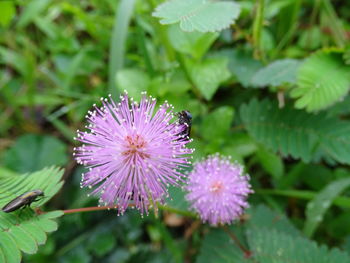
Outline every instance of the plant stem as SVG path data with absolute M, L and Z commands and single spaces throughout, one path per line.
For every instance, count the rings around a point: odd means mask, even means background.
M 63 210 L 64 215 L 69 214 L 86 212 L 91 212 L 95 211 L 106 210 L 116 209 L 119 207 L 117 206 L 94 206 L 96 207 L 91 207 L 77 208 L 73 209 Z M 194 213 L 188 211 L 182 210 L 167 206 L 161 205 L 157 205 L 157 208 L 162 210 L 174 213 L 188 217 L 189 217 L 197 219 L 197 215 Z M 135 205 L 129 205 L 129 207 L 133 207 Z
M 94 211 L 105 210 L 115 209 L 118 207 L 112 206 L 97 206 L 93 207 L 90 207 L 80 208 L 64 210 L 63 211 L 64 214 L 68 214 L 84 212 L 90 212 Z
M 198 219 L 198 216 L 194 213 L 188 211 L 182 210 L 172 207 L 162 205 L 158 205 L 158 208 L 164 211 L 168 211 L 169 212 L 174 213 L 188 217 L 196 219 Z
M 250 258 L 252 254 L 252 252 L 243 246 L 243 245 L 233 232 L 225 225 L 222 225 L 223 230 L 227 233 L 237 246 L 241 249 L 244 254 L 246 258 Z
M 263 60 L 264 59 L 264 55 L 261 48 L 261 34 L 263 26 L 264 16 L 264 0 L 257 0 L 256 14 L 255 15 L 253 26 L 253 34 L 252 32 L 253 37 L 254 53 L 254 57 L 257 59 Z

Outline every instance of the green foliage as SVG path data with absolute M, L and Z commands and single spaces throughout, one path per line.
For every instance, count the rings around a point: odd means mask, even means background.
M 273 262 L 279 263 L 290 262 L 297 263 L 301 262 L 305 263 L 322 262 L 347 262 L 350 258 L 347 254 L 337 249 L 330 250 L 323 246 L 317 246 L 317 244 L 301 236 L 300 232 L 295 228 L 285 216 L 271 211 L 271 210 L 264 206 L 260 206 L 252 209 L 252 220 L 248 223 L 247 236 L 248 243 L 254 258 L 258 262 L 264 263 Z
M 256 263 L 269 262 L 349 262 L 348 256 L 336 250 L 331 251 L 315 243 L 341 247 L 349 253 L 350 198 L 347 189 L 350 163 L 349 48 L 347 44 L 350 10 L 347 0 L 321 1 L 281 0 L 277 1 L 187 0 L 158 1 L 122 0 L 53 1 L 49 0 L 18 1 L 2 0 L 0 6 L 0 206 L 24 191 L 42 188 L 48 197 L 31 205 L 36 208 L 47 202 L 61 187 L 62 172 L 53 168 L 25 175 L 18 173 L 33 172 L 49 165 L 66 166 L 66 183 L 61 193 L 45 205 L 46 214 L 35 214 L 30 208 L 8 214 L 0 212 L 0 262 L 112 262 L 252 262 Z M 142 218 L 132 209 L 119 218 L 114 210 L 67 214 L 60 219 L 60 228 L 46 238 L 46 233 L 57 229 L 53 219 L 62 213 L 56 210 L 96 206 L 95 196 L 87 197 L 88 189 L 80 189 L 81 174 L 86 172 L 84 168 L 75 166 L 71 152 L 76 143 L 73 138 L 86 124 L 84 116 L 100 98 L 111 94 L 115 100 L 124 89 L 137 101 L 141 91 L 146 91 L 161 103 L 166 100 L 174 106 L 174 112 L 189 110 L 193 116 L 191 133 L 194 162 L 216 152 L 228 156 L 243 165 L 250 176 L 255 193 L 249 197 L 250 209 L 231 226 L 214 228 L 201 222 L 185 199 L 185 189 L 170 187 L 167 202 L 158 213 Z M 247 251 L 241 249 L 234 240 L 233 233 Z
M 226 137 L 230 128 L 234 115 L 234 111 L 231 107 L 227 106 L 223 106 L 218 108 L 217 109 L 206 116 L 201 125 L 201 131 L 203 135 L 203 138 L 207 140 L 208 142 L 210 141 L 214 141 L 217 139 Z
M 46 240 L 46 233 L 57 230 L 57 223 L 52 220 L 62 215 L 62 211 L 55 211 L 37 215 L 31 210 L 27 209 L 24 211 L 20 211 L 9 213 L 0 212 L 0 256 L 1 262 L 12 263 L 21 262 L 21 251 L 30 254 L 36 253 L 39 245 L 45 244 Z M 63 170 L 54 167 L 50 167 L 34 173 L 28 174 L 0 177 L 0 186 L 1 190 L 0 199 L 0 207 L 2 207 L 10 201 L 23 193 L 36 189 L 42 190 L 47 198 L 45 198 L 37 202 L 33 203 L 32 207 L 39 207 L 48 201 L 59 191 L 63 184 L 62 180 Z
M 167 24 L 180 23 L 180 28 L 184 31 L 193 32 L 191 31 L 210 32 L 219 31 L 228 27 L 238 18 L 240 11 L 240 7 L 236 2 L 204 0 L 172 0 L 159 5 L 153 13 L 153 16 L 161 18 L 160 23 L 163 24 Z
M 293 98 L 297 98 L 295 105 L 296 108 L 306 108 L 307 111 L 318 111 L 328 107 L 343 98 L 348 92 L 350 85 L 350 67 L 345 65 L 339 52 L 321 51 L 310 56 L 300 67 L 298 73 L 297 80 L 298 87 L 292 90 L 291 95 Z
M 321 191 L 307 204 L 306 215 L 306 221 L 304 227 L 304 232 L 306 236 L 311 237 L 320 223 L 322 222 L 323 217 L 327 210 L 331 205 L 334 199 L 342 193 L 345 189 L 349 187 L 350 183 L 350 178 L 343 178 L 335 181 L 329 184 Z
M 317 244 L 305 238 L 292 236 L 273 230 L 261 228 L 255 230 L 248 233 L 248 239 L 249 245 L 253 248 L 252 252 L 256 260 L 261 263 L 272 263 L 270 262 L 281 263 L 288 262 L 293 263 L 297 263 L 301 262 L 306 263 L 318 263 L 337 262 L 342 263 L 349 262 L 350 258 L 346 253 L 336 249 L 329 250 L 324 246 L 317 246 Z
M 282 60 L 278 60 L 261 69 L 255 73 L 252 79 L 252 85 L 257 87 L 272 86 L 280 86 L 284 84 L 294 84 L 296 81 L 296 74 L 299 64 L 300 64 L 298 60 L 290 59 L 284 59 Z
M 231 76 L 227 68 L 228 61 L 222 58 L 209 58 L 200 63 L 196 63 L 188 62 L 188 66 L 190 73 L 191 78 L 194 83 L 206 100 L 210 100 L 218 89 L 220 84 L 225 81 Z
M 259 61 L 253 58 L 253 57 L 250 51 L 239 49 L 225 49 L 218 53 L 218 55 L 228 59 L 229 60 L 228 64 L 228 68 L 231 73 L 238 81 L 243 87 L 250 87 L 252 83 L 251 82 L 253 76 L 259 69 L 263 67 L 263 64 Z
M 19 138 L 11 148 L 5 153 L 3 163 L 6 167 L 20 173 L 28 172 L 32 172 L 43 168 L 47 166 L 54 165 L 61 165 L 66 163 L 68 158 L 66 145 L 56 138 L 48 135 L 44 136 L 29 134 L 23 136 Z
M 260 147 L 256 154 L 258 159 L 262 166 L 265 171 L 270 174 L 274 177 L 276 178 L 280 178 L 283 176 L 284 172 L 284 164 L 281 157 L 275 154 L 268 151 L 262 147 Z
M 350 163 L 350 151 L 349 138 L 350 124 L 346 121 L 341 121 L 335 118 L 327 118 L 323 115 L 311 115 L 299 110 L 295 110 L 288 106 L 282 109 L 278 109 L 277 104 L 266 100 L 260 102 L 254 99 L 248 104 L 243 105 L 240 110 L 241 117 L 250 135 L 258 141 L 275 152 L 279 152 L 285 156 L 289 155 L 295 158 L 300 158 L 306 162 L 309 162 L 314 159 L 321 157 L 333 159 L 341 163 Z
M 202 243 L 201 249 L 198 256 L 196 260 L 197 263 L 209 263 L 213 262 L 222 263 L 242 263 L 255 262 L 251 259 L 245 258 L 245 256 L 232 240 L 228 234 L 222 229 L 211 229 L 209 233 L 207 233 Z M 233 232 L 233 227 L 229 229 Z
M 180 29 L 177 25 L 172 25 L 168 27 L 168 32 L 169 40 L 172 45 L 174 49 L 182 53 L 190 55 L 199 60 L 208 50 L 212 44 L 218 37 L 218 33 L 212 33 L 190 32 L 185 32 Z
M 137 69 L 121 69 L 116 75 L 116 81 L 117 85 L 120 90 L 126 90 L 130 96 L 134 97 L 137 100 L 139 100 L 141 96 L 141 92 L 142 92 L 146 91 L 151 81 L 148 75 L 142 71 Z
M 13 2 L 9 0 L 10 1 L 1 1 L 0 4 L 1 13 L 0 22 L 1 25 L 6 26 L 8 25 L 14 16 L 15 14 L 15 7 Z
M 272 231 L 276 231 L 284 233 L 294 237 L 299 237 L 301 234 L 299 230 L 294 226 L 284 214 L 276 212 L 272 210 L 264 205 L 260 205 L 250 209 L 247 214 L 251 216 L 247 226 L 251 231 L 255 231 L 255 229 L 259 229 L 263 228 Z

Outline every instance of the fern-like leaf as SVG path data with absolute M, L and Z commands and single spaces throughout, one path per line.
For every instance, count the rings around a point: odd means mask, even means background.
M 309 114 L 303 111 L 294 109 L 289 105 L 282 109 L 278 108 L 277 103 L 273 103 L 268 100 L 264 100 L 260 102 L 254 99 L 248 104 L 242 105 L 240 111 L 242 119 L 249 133 L 254 139 L 263 144 L 268 148 L 285 156 L 291 156 L 294 158 L 300 158 L 306 162 L 309 162 L 319 156 L 327 158 L 331 158 L 341 163 L 350 164 L 350 123 L 347 121 L 342 121 L 335 118 L 328 118 L 323 115 L 319 115 Z
M 271 209 L 264 205 L 258 205 L 260 206 L 255 206 L 249 209 L 246 213 L 250 215 L 250 219 L 248 222 L 248 226 L 250 229 L 257 228 L 261 228 L 263 227 L 271 230 L 275 230 L 289 234 L 296 237 L 301 235 L 300 231 L 293 225 L 285 215 L 271 210 Z
M 249 258 L 247 258 L 237 245 L 223 229 L 210 229 L 210 232 L 206 235 L 204 239 L 198 256 L 196 262 L 199 263 L 213 263 L 211 262 L 220 263 L 252 263 L 256 262 Z M 229 231 L 235 232 L 235 235 L 242 239 L 243 239 L 243 233 L 239 232 L 230 226 Z
M 337 249 L 330 250 L 324 246 L 319 246 L 314 242 L 302 237 L 295 237 L 279 231 L 265 228 L 254 228 L 247 231 L 248 242 L 254 258 L 255 262 L 264 263 L 331 263 L 329 262 L 345 263 L 350 262 L 350 258 L 348 254 Z
M 297 76 L 297 81 L 298 87 L 291 91 L 291 96 L 297 99 L 295 106 L 297 108 L 306 108 L 307 111 L 318 111 L 328 107 L 343 98 L 347 93 L 350 87 L 350 66 L 344 64 L 341 53 L 325 51 L 320 51 L 310 56 L 300 67 Z
M 168 1 L 158 6 L 153 13 L 153 16 L 161 18 L 160 23 L 163 24 L 167 24 L 180 23 L 180 28 L 184 31 L 193 32 L 191 31 L 209 32 L 219 31 L 230 26 L 238 18 L 240 11 L 240 7 L 236 2 L 205 0 L 171 0 L 173 1 Z
M 38 246 L 46 242 L 46 233 L 57 230 L 57 224 L 53 219 L 62 215 L 62 211 L 55 211 L 38 215 L 36 215 L 30 208 L 9 213 L 0 212 L 0 262 L 9 263 L 21 262 L 21 251 L 30 254 L 36 253 Z M 34 173 L 29 174 L 8 176 L 0 178 L 0 207 L 2 207 L 10 201 L 23 193 L 36 189 L 42 190 L 45 194 L 45 198 L 32 204 L 34 208 L 42 205 L 46 202 L 59 191 L 63 184 L 62 177 L 64 171 L 54 167 L 50 167 Z

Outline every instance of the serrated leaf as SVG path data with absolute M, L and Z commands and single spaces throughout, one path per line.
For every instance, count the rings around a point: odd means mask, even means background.
M 191 32 L 193 31 L 208 32 L 219 31 L 230 26 L 238 18 L 240 11 L 240 6 L 236 2 L 205 0 L 172 0 L 159 5 L 155 10 L 152 15 L 156 17 L 161 18 L 160 23 L 163 24 L 167 24 L 180 23 L 180 28 L 185 31 Z
M 331 250 L 324 246 L 319 246 L 314 242 L 302 237 L 297 237 L 289 235 L 285 233 L 274 230 L 263 228 L 254 228 L 247 231 L 248 242 L 254 258 L 258 263 L 311 263 L 331 263 L 329 262 L 345 263 L 350 262 L 350 258 L 348 254 L 337 249 L 331 249 Z
M 228 61 L 223 58 L 211 58 L 205 60 L 200 63 L 194 63 L 188 62 L 187 66 L 189 69 L 191 78 L 197 87 L 205 98 L 205 99 L 210 100 L 218 89 L 220 84 L 225 81 L 231 76 L 227 68 Z
M 259 205 L 250 208 L 247 213 L 250 217 L 248 224 L 249 229 L 256 229 L 265 228 L 272 231 L 273 230 L 283 232 L 296 237 L 301 235 L 300 231 L 296 228 L 284 214 L 274 211 L 264 205 Z
M 38 215 L 28 208 L 23 210 L 7 213 L 0 211 L 0 262 L 20 262 L 21 258 L 21 251 L 30 254 L 36 253 L 38 246 L 46 242 L 46 233 L 57 230 L 57 223 L 52 220 L 64 214 L 60 211 L 54 211 Z M 37 202 L 33 202 L 32 207 L 39 207 L 51 199 L 59 190 L 63 184 L 61 180 L 63 175 L 63 170 L 54 167 L 50 167 L 34 173 L 29 174 L 8 176 L 0 178 L 0 207 L 2 207 L 10 201 L 23 193 L 36 189 L 40 189 L 45 193 L 45 198 Z
M 218 33 L 214 33 L 208 32 L 209 33 L 193 32 L 185 32 L 181 30 L 177 25 L 172 25 L 168 27 L 168 35 L 171 45 L 179 52 L 191 55 L 197 59 L 201 58 L 206 52 L 219 35 Z
M 279 109 L 276 102 L 273 103 L 268 100 L 258 101 L 254 99 L 248 104 L 241 105 L 240 111 L 241 117 L 250 135 L 266 147 L 285 156 L 291 156 L 295 158 L 300 158 L 306 162 L 308 162 L 317 157 L 331 158 L 341 163 L 350 163 L 350 123 L 347 121 L 342 121 L 335 118 L 328 118 L 320 113 L 319 115 L 309 114 L 303 111 L 294 109 L 289 105 L 282 109 Z
M 219 228 L 217 229 L 211 228 L 209 233 L 205 237 L 202 244 L 199 254 L 196 260 L 197 263 L 213 263 L 211 262 L 220 263 L 243 263 L 254 262 L 252 259 L 246 258 L 244 254 L 237 245 L 224 230 Z M 229 231 L 233 231 L 232 227 Z
M 259 70 L 255 73 L 252 79 L 252 85 L 258 87 L 271 86 L 275 86 L 273 87 L 279 86 L 283 84 L 294 84 L 296 81 L 296 76 L 297 70 L 300 64 L 299 60 L 291 59 L 281 59 L 283 60 L 278 60 Z
M 328 107 L 343 98 L 349 90 L 350 86 L 350 66 L 345 65 L 340 54 L 335 52 L 320 51 L 310 56 L 299 68 L 297 76 L 297 87 L 291 91 L 291 96 L 297 99 L 295 103 L 295 108 L 305 108 L 308 112 L 317 111 Z
M 304 232 L 306 236 L 311 237 L 319 225 L 322 221 L 324 215 L 333 202 L 336 197 L 341 194 L 344 190 L 350 186 L 350 178 L 343 178 L 335 181 L 329 184 L 322 190 L 307 204 L 306 213 L 306 221 L 304 227 Z
M 28 134 L 22 136 L 17 139 L 15 143 L 10 149 L 5 152 L 4 157 L 4 163 L 6 167 L 20 173 L 28 172 L 32 172 L 43 168 L 47 166 L 54 165 L 63 165 L 68 161 L 67 152 L 67 148 L 65 144 L 58 139 L 52 136 L 46 136 L 32 134 Z

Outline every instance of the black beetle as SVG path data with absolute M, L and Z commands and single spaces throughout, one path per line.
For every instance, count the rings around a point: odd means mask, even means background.
M 33 202 L 39 201 L 38 197 L 43 196 L 45 196 L 44 195 L 43 191 L 39 190 L 33 190 L 20 195 L 12 200 L 2 208 L 2 211 L 7 213 L 15 211 L 22 207 L 24 208 L 31 205 L 32 201 Z
M 182 111 L 177 113 L 178 119 L 179 124 L 184 124 L 186 125 L 186 129 L 179 134 L 180 136 L 189 137 L 190 135 L 191 128 L 192 122 L 192 115 L 189 111 L 185 110 Z

